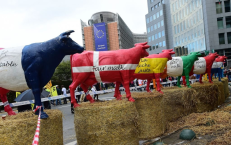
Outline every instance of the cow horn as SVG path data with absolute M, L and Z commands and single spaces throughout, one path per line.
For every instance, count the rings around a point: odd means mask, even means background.
M 59 35 L 62 36 L 68 35 L 66 36 L 68 36 L 72 33 L 76 31 L 73 30 L 69 30 L 63 33 Z

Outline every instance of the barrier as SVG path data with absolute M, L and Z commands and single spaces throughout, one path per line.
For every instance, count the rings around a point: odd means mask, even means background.
M 42 102 L 54 100 L 65 98 L 71 97 L 70 96 L 70 94 L 65 95 L 67 96 L 62 95 L 50 97 L 44 98 L 41 99 Z M 14 103 L 10 103 L 11 108 L 12 107 L 15 107 L 24 105 L 33 104 L 34 102 L 34 100 L 29 100 L 27 101 L 18 102 Z M 104 90 L 98 91 L 90 92 L 90 95 L 99 94 L 110 93 L 115 91 L 114 87 L 113 89 Z M 146 87 L 146 85 L 144 85 L 142 86 L 130 87 L 130 90 L 137 90 L 137 89 Z M 178 81 L 176 80 L 173 81 L 165 82 L 160 83 L 163 85 L 167 84 L 172 85 L 170 84 L 175 83 Z M 83 90 L 82 92 L 75 92 L 75 95 L 79 95 L 84 94 Z M 193 80 L 189 80 L 193 83 L 199 79 L 191 79 Z M 124 87 L 120 87 L 120 90 L 124 90 Z M 0 104 L 0 106 L 3 106 L 4 105 L 1 101 Z M 153 85 L 153 83 L 149 84 L 152 85 Z

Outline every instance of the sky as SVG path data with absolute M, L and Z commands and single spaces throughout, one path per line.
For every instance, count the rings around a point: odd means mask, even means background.
M 82 46 L 81 26 L 80 19 L 87 23 L 88 21 L 94 13 L 102 11 L 108 11 L 119 14 L 131 30 L 132 32 L 137 33 L 142 33 L 146 32 L 145 16 L 148 12 L 146 0 L 114 0 L 116 1 L 108 0 L 43 0 L 0 0 L 0 48 L 14 47 L 27 45 L 33 43 L 46 41 L 55 37 L 64 32 L 68 30 L 74 30 L 75 32 L 70 35 L 73 40 Z

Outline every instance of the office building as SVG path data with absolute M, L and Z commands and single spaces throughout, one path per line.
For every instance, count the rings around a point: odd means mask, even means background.
M 172 41 L 172 29 L 171 25 L 170 6 L 170 0 L 147 0 L 148 8 L 148 14 L 146 14 L 146 24 L 147 30 L 148 44 L 152 46 L 151 47 L 149 50 L 149 53 L 152 54 L 159 53 L 164 49 L 169 49 L 173 48 Z
M 87 24 L 81 20 L 82 33 L 83 43 L 85 49 L 91 51 L 103 51 L 112 50 L 125 49 L 134 47 L 134 43 L 145 42 L 147 41 L 147 36 L 144 32 L 144 34 L 137 34 L 133 33 L 120 16 L 121 15 L 110 12 L 100 12 L 93 14 L 91 18 L 88 22 L 88 24 Z

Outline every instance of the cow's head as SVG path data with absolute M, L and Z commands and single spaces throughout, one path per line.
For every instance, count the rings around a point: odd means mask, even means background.
M 198 57 L 202 56 L 201 55 L 201 53 L 199 52 L 191 52 L 189 55 L 193 57 L 194 61 L 198 60 Z
M 217 62 L 223 62 L 228 58 L 225 56 L 219 56 L 214 60 Z
M 171 60 L 172 58 L 171 54 L 172 55 L 176 53 L 172 50 L 174 49 L 165 49 L 167 50 L 162 50 L 163 54 L 164 53 L 170 54 L 168 56 L 168 60 Z
M 219 56 L 219 53 L 218 55 L 216 51 L 215 53 L 209 53 L 208 56 L 210 57 L 214 57 L 215 58 Z
M 58 38 L 59 44 L 61 44 L 62 48 L 63 48 L 63 52 L 64 54 L 69 55 L 77 53 L 82 53 L 84 50 L 84 48 L 78 44 L 69 37 L 70 34 L 74 32 L 74 30 L 70 30 L 68 31 L 67 31 L 63 33 L 60 34 Z
M 151 47 L 148 45 L 147 46 L 147 42 L 144 43 L 139 43 L 135 44 L 135 47 L 141 47 L 141 58 L 142 58 L 146 57 L 150 54 L 145 50 Z

